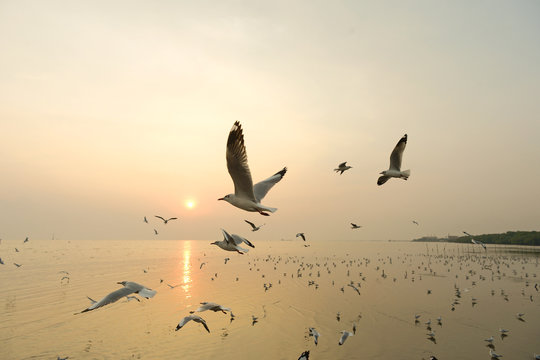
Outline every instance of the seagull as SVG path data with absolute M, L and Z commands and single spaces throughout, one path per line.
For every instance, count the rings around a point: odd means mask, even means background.
M 262 215 L 269 216 L 268 212 L 274 213 L 277 208 L 268 207 L 261 204 L 261 201 L 272 187 L 281 180 L 287 171 L 286 166 L 281 170 L 270 177 L 254 185 L 252 179 L 247 159 L 247 154 L 244 142 L 244 138 L 240 122 L 236 121 L 230 131 L 227 142 L 226 157 L 228 171 L 233 181 L 236 193 L 227 195 L 217 200 L 224 200 L 228 202 L 232 205 L 246 211 L 254 212 L 258 212 Z
M 320 335 L 315 328 L 309 328 L 309 336 L 313 336 L 314 338 L 315 345 L 318 345 L 318 339 Z
M 473 239 L 471 239 L 471 242 L 474 244 L 480 245 L 485 249 L 483 250 L 487 250 L 486 245 L 480 241 Z
M 417 225 L 418 225 L 420 224 L 416 221 L 414 220 L 411 222 Z
M 206 262 L 204 262 L 200 264 L 200 268 L 201 270 L 203 266 L 206 265 Z
M 146 217 L 147 216 L 144 216 L 144 220 L 142 220 L 146 223 L 148 223 L 148 221 Z
M 155 215 L 155 217 L 160 219 L 164 221 L 164 224 L 166 224 L 170 221 L 172 220 L 176 220 L 178 218 L 174 217 L 173 217 L 166 219 L 160 216 Z
M 540 360 L 540 355 L 535 353 L 534 352 L 533 356 L 535 360 Z
M 154 231 L 155 235 L 158 235 L 158 232 L 155 228 Z
M 116 283 L 124 286 L 124 287 L 115 291 L 114 291 L 98 301 L 91 304 L 91 306 L 81 312 L 81 313 L 93 310 L 111 303 L 115 302 L 121 298 L 133 293 L 139 294 L 141 296 L 147 298 L 152 298 L 157 292 L 134 282 L 124 281 Z M 93 301 L 90 297 L 89 300 Z
M 207 310 L 211 310 L 215 312 L 220 311 L 222 311 L 225 315 L 227 310 L 228 311 L 232 311 L 230 310 L 232 309 L 224 307 L 221 305 L 211 302 L 201 302 L 202 307 L 201 305 L 198 309 L 189 313 L 199 312 L 203 312 Z
M 465 231 L 463 231 L 464 234 L 468 236 L 471 236 L 472 238 L 472 235 Z
M 346 331 L 342 331 L 342 335 L 339 341 L 339 345 L 343 345 L 343 344 L 346 340 L 348 337 L 353 336 L 353 333 Z
M 356 225 L 358 224 L 351 223 L 351 229 L 358 229 L 362 227 L 363 226 Z
M 377 185 L 382 185 L 386 182 L 393 177 L 397 178 L 401 178 L 407 180 L 410 175 L 410 170 L 401 171 L 401 167 L 402 157 L 407 141 L 407 134 L 405 134 L 398 142 L 391 154 L 390 159 L 390 164 L 389 169 L 381 172 L 382 176 L 379 177 L 377 181 Z
M 181 285 L 183 284 L 179 284 L 175 285 L 174 286 L 167 283 L 165 284 L 170 287 L 172 289 L 173 289 Z
M 493 336 L 492 336 L 489 338 L 483 340 L 487 342 L 490 344 L 492 344 L 494 340 Z
M 308 349 L 308 351 L 304 351 L 300 356 L 298 359 L 299 360 L 309 360 L 309 356 L 310 352 Z
M 27 236 L 23 242 L 24 243 L 28 242 L 29 240 L 29 239 Z
M 504 356 L 500 355 L 499 355 L 492 351 L 494 350 L 490 349 L 489 348 L 489 353 L 492 359 L 497 359 Z
M 306 241 L 305 234 L 303 233 L 298 233 L 297 232 L 296 237 L 300 237 L 305 241 Z
M 249 224 L 252 228 L 252 230 L 253 232 L 258 231 L 261 227 L 265 225 L 266 224 L 263 224 L 259 226 L 257 226 L 253 223 L 247 220 L 244 221 Z
M 517 319 L 522 320 L 523 320 L 523 316 L 526 314 L 522 313 L 517 313 L 516 315 Z
M 175 331 L 177 331 L 181 329 L 186 323 L 192 320 L 199 323 L 203 325 L 206 330 L 210 333 L 210 331 L 206 323 L 206 321 L 199 316 L 197 315 L 191 314 L 191 315 L 184 317 L 179 323 L 175 329 Z
M 18 266 L 18 268 L 22 266 L 22 264 L 14 263 L 13 263 L 17 268 Z
M 227 258 L 224 259 L 224 264 L 228 264 L 226 263 L 231 259 L 227 257 Z
M 69 359 L 69 356 L 62 358 L 59 356 L 57 356 L 57 360 L 65 360 Z
M 3 265 L 4 265 L 4 263 L 0 257 L 0 264 Z
M 227 233 L 224 229 L 221 229 L 225 240 L 212 242 L 211 245 L 216 245 L 222 249 L 228 251 L 235 251 L 241 254 L 248 252 L 250 250 L 239 247 L 240 244 L 245 243 L 252 247 L 254 247 L 248 240 L 235 234 L 231 234 Z
M 502 335 L 504 335 L 509 332 L 509 330 L 500 328 L 499 331 Z
M 347 170 L 348 170 L 353 167 L 349 166 L 347 166 L 346 163 L 348 162 L 344 162 L 340 164 L 339 163 L 338 168 L 334 169 L 335 170 L 333 171 L 340 172 L 340 175 Z

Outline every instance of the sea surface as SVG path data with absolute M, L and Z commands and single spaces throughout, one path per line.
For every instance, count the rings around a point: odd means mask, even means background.
M 538 254 L 497 245 L 484 251 L 480 246 L 438 243 L 329 241 L 324 242 L 282 241 L 260 241 L 245 255 L 224 251 L 206 241 L 61 241 L 1 241 L 0 258 L 5 262 L 0 267 L 0 359 L 55 359 L 59 356 L 74 359 L 273 359 L 296 360 L 304 350 L 310 350 L 310 359 L 428 359 L 431 354 L 440 359 L 491 359 L 485 338 L 494 337 L 493 349 L 505 359 L 532 359 L 535 352 L 540 353 L 540 293 L 534 285 L 540 283 Z M 91 304 L 87 296 L 96 300 L 121 287 L 117 281 L 134 281 L 157 291 L 153 298 L 139 301 L 123 299 L 94 311 L 79 313 Z M 231 308 L 235 316 L 209 311 L 199 313 L 207 322 L 210 333 L 193 320 L 175 332 L 178 322 L 206 300 Z M 342 345 L 337 345 L 343 330 L 352 332 L 354 322 L 357 332 Z M 317 346 L 309 335 L 309 327 L 314 327 L 321 335 Z M 508 336 L 501 338 L 499 328 L 509 329 Z M 428 319 L 435 336 L 429 337 Z M 516 313 L 525 313 L 520 321 Z M 421 315 L 415 323 L 415 314 Z

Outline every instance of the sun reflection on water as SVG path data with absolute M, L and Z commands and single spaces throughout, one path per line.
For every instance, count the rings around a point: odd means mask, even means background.
M 184 241 L 183 256 L 183 283 L 182 288 L 186 294 L 186 298 L 191 298 L 191 291 L 190 293 L 192 279 L 191 278 L 191 268 L 190 264 L 191 250 L 191 241 Z

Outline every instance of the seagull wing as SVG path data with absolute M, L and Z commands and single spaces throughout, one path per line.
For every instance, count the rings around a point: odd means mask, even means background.
M 164 221 L 165 222 L 166 221 L 163 217 L 155 215 L 155 217 L 160 219 Z
M 256 225 L 253 223 L 247 220 L 243 220 L 247 223 L 254 229 L 256 228 Z
M 386 176 L 382 175 L 384 176 L 380 176 L 377 181 L 377 185 L 379 185 L 379 186 L 387 182 L 390 178 L 389 176 Z
M 295 236 L 297 237 L 301 237 L 304 241 L 306 241 L 304 233 L 299 233 Z
M 407 134 L 405 134 L 398 142 L 391 154 L 390 159 L 390 169 L 400 171 L 401 167 L 402 160 L 402 156 L 407 142 Z
M 226 157 L 228 171 L 233 181 L 235 188 L 235 196 L 245 198 L 255 202 L 255 198 L 252 179 L 247 159 L 247 153 L 244 143 L 244 139 L 242 129 L 240 124 L 237 120 L 230 131 L 227 142 Z
M 253 189 L 255 196 L 257 202 L 261 202 L 271 188 L 281 180 L 287 171 L 287 167 L 285 167 L 270 177 L 254 185 L 254 189 Z
M 238 235 L 234 234 L 232 234 L 232 238 L 233 238 L 236 245 L 241 245 L 239 244 L 245 243 L 249 246 L 253 248 L 255 247 L 250 241 Z
M 176 328 L 176 332 L 177 331 L 183 327 L 186 323 L 194 319 L 193 318 L 192 316 L 186 316 L 180 321 Z
M 346 163 L 348 162 L 344 162 L 340 164 L 339 163 L 338 168 L 346 167 Z
M 90 311 L 103 306 L 113 303 L 122 298 L 134 292 L 133 290 L 127 287 L 123 287 L 123 288 L 117 290 L 109 294 L 100 300 L 92 304 L 91 306 L 81 312 L 85 312 Z
M 175 217 L 171 217 L 173 218 L 170 218 L 166 221 L 174 220 L 178 219 Z
M 227 243 L 232 245 L 236 245 L 235 241 L 229 233 L 223 229 L 221 229 L 224 237 L 224 239 Z

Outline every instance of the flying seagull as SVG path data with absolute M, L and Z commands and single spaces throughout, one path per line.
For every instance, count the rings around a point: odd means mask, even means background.
M 254 247 L 248 240 L 235 234 L 231 234 L 227 233 L 224 229 L 221 229 L 225 240 L 212 242 L 211 245 L 216 245 L 222 249 L 228 251 L 235 251 L 241 254 L 245 253 L 249 251 L 248 249 L 241 248 L 239 245 L 245 242 L 249 246 Z
M 146 217 L 147 216 L 144 216 L 144 220 L 142 220 L 146 223 L 148 223 L 148 221 Z
M 160 216 L 155 215 L 155 217 L 160 219 L 164 221 L 164 224 L 166 224 L 171 220 L 175 220 L 178 218 L 174 217 L 173 217 L 166 219 Z
M 348 337 L 353 336 L 353 333 L 346 331 L 342 331 L 342 335 L 339 341 L 339 345 L 343 345 L 343 344 L 346 340 Z
M 362 227 L 363 226 L 356 225 L 358 224 L 351 223 L 351 229 L 358 229 Z
M 133 293 L 139 294 L 141 296 L 147 298 L 153 297 L 157 292 L 134 282 L 124 281 L 116 283 L 125 286 L 109 294 L 100 300 L 94 303 L 90 307 L 80 312 L 87 312 L 106 305 L 115 302 L 121 298 Z M 89 298 L 91 301 L 93 300 Z
M 347 166 L 346 163 L 348 162 L 344 162 L 340 164 L 339 163 L 338 167 L 333 171 L 340 172 L 340 175 L 347 170 L 348 170 L 353 167 L 349 166 Z
M 419 223 L 415 220 L 414 220 L 411 222 L 417 225 L 419 225 Z
M 3 265 L 4 265 L 4 263 L 0 257 L 0 264 Z
M 313 336 L 314 338 L 315 345 L 318 345 L 318 339 L 320 335 L 315 328 L 309 328 L 309 336 Z
M 190 313 L 199 312 L 203 312 L 207 310 L 211 310 L 215 312 L 220 311 L 226 314 L 226 311 L 231 311 L 231 309 L 229 308 L 223 307 L 223 306 L 216 303 L 210 302 L 201 302 L 201 306 L 197 309 L 195 311 L 191 311 Z
M 204 319 L 197 315 L 191 314 L 191 315 L 184 317 L 179 323 L 175 329 L 175 331 L 177 331 L 181 329 L 186 323 L 192 320 L 199 323 L 203 325 L 206 330 L 210 333 L 210 331 Z
M 23 242 L 24 243 L 28 242 L 29 240 L 29 239 L 27 236 Z
M 298 359 L 299 360 L 309 360 L 309 357 L 310 351 L 308 350 L 302 353 Z
M 474 239 L 471 239 L 471 242 L 474 244 L 480 245 L 485 249 L 483 250 L 487 250 L 487 249 L 486 245 L 482 242 Z
M 298 233 L 297 232 L 296 237 L 300 237 L 305 241 L 306 241 L 305 234 L 303 233 Z
M 227 142 L 226 155 L 227 165 L 228 171 L 233 181 L 236 193 L 227 195 L 217 200 L 224 200 L 228 202 L 232 205 L 241 209 L 252 212 L 259 212 L 261 215 L 268 216 L 268 212 L 274 213 L 277 209 L 262 205 L 261 201 L 272 187 L 281 180 L 287 171 L 286 166 L 281 170 L 270 177 L 254 185 L 252 179 L 247 159 L 247 154 L 244 142 L 244 138 L 241 125 L 237 120 L 230 131 Z
M 265 225 L 266 224 L 263 224 L 259 226 L 257 226 L 253 223 L 247 220 L 243 220 L 247 223 L 252 227 L 252 231 L 254 232 L 259 230 L 261 227 Z
M 377 181 L 377 185 L 381 185 L 388 181 L 391 177 L 397 178 L 401 178 L 407 180 L 410 175 L 410 170 L 401 171 L 402 156 L 407 142 L 407 134 L 405 134 L 398 142 L 391 154 L 390 159 L 390 164 L 389 169 L 381 172 L 382 176 L 379 177 Z
M 18 268 L 22 266 L 22 264 L 14 263 L 13 263 L 17 268 L 18 266 Z
M 155 235 L 158 235 L 158 232 L 155 228 L 154 231 Z
M 465 231 L 463 231 L 464 234 L 468 236 L 471 236 L 472 238 L 472 235 Z

